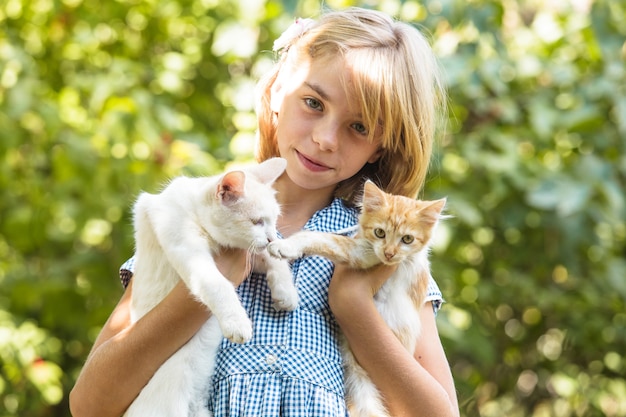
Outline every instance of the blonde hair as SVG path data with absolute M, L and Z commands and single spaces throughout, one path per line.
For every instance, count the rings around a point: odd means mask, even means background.
M 275 116 L 270 109 L 271 89 L 281 69 L 289 59 L 295 59 L 302 54 L 314 59 L 341 54 L 351 65 L 353 78 L 351 86 L 359 101 L 364 124 L 370 127 L 370 135 L 375 132 L 374 126 L 381 126 L 381 155 L 377 162 L 365 165 L 355 176 L 340 183 L 334 195 L 354 204 L 360 194 L 363 182 L 369 178 L 386 192 L 415 198 L 423 185 L 427 174 L 438 119 L 442 116 L 445 104 L 444 93 L 435 57 L 427 40 L 417 29 L 406 23 L 396 21 L 384 13 L 360 8 L 350 8 L 342 11 L 330 11 L 325 13 L 313 25 L 280 50 L 279 62 L 259 84 L 259 99 L 257 110 L 259 121 L 257 159 L 261 161 L 278 155 Z

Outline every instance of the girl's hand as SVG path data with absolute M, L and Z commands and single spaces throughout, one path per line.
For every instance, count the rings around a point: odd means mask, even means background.
M 251 255 L 247 250 L 228 248 L 223 248 L 214 258 L 219 271 L 236 287 L 240 285 L 249 275 L 251 271 Z

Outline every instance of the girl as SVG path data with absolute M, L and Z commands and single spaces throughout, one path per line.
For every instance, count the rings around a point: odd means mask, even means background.
M 285 173 L 275 184 L 283 212 L 277 227 L 284 238 L 301 229 L 336 232 L 356 224 L 358 212 L 353 206 L 365 179 L 370 178 L 388 192 L 416 197 L 424 181 L 430 157 L 436 119 L 443 96 L 432 51 L 420 32 L 379 12 L 357 8 L 323 14 L 318 21 L 297 20 L 274 45 L 280 57 L 272 72 L 260 82 L 258 160 L 280 155 L 288 161 Z M 300 298 L 299 308 L 292 313 L 274 312 L 264 277 L 253 275 L 244 281 L 247 272 L 244 253 L 226 250 L 217 260 L 221 271 L 234 283 L 254 324 L 253 340 L 240 346 L 224 340 L 219 351 L 209 408 L 216 415 L 285 416 L 300 415 L 333 416 L 347 415 L 343 393 L 341 359 L 336 337 L 340 330 L 347 336 L 355 356 L 380 390 L 392 415 L 458 416 L 458 407 L 452 375 L 436 329 L 435 314 L 442 297 L 434 282 L 421 313 L 423 330 L 414 355 L 407 353 L 377 313 L 372 297 L 393 271 L 383 266 L 367 272 L 350 270 L 315 257 L 295 261 L 293 271 Z M 163 302 L 132 326 L 129 322 L 130 291 L 126 291 L 99 335 L 69 398 L 73 416 L 120 416 L 161 364 L 191 337 L 209 316 L 204 306 L 192 299 L 183 283 L 178 285 Z M 129 279 L 131 273 L 123 269 L 124 277 Z

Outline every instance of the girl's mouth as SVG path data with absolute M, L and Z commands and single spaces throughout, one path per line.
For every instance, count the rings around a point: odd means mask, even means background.
M 297 156 L 304 167 L 311 171 L 316 172 L 321 172 L 326 171 L 330 169 L 329 167 L 309 158 L 300 152 L 296 151 Z

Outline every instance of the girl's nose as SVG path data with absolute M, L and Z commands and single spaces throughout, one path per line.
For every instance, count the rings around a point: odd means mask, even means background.
M 330 121 L 320 122 L 316 128 L 313 132 L 313 141 L 319 145 L 321 151 L 336 151 L 338 146 L 339 130 L 338 124 L 334 122 L 329 120 Z

